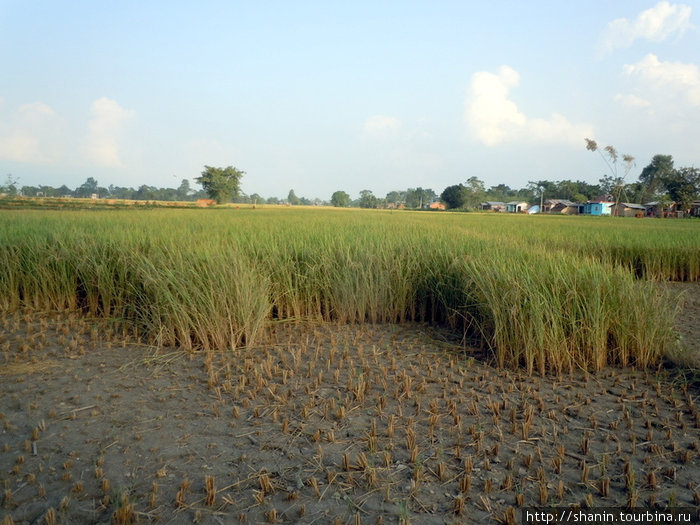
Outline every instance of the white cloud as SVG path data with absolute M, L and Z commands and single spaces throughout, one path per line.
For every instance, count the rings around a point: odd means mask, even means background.
M 121 136 L 124 123 L 134 117 L 134 112 L 121 107 L 116 101 L 103 97 L 93 102 L 91 106 L 92 118 L 89 123 L 89 129 L 85 144 L 85 154 L 88 160 L 102 166 L 118 167 L 122 165 L 119 140 Z
M 651 108 L 652 105 L 651 102 L 646 99 L 633 94 L 628 94 L 624 95 L 619 93 L 614 97 L 614 100 L 622 105 L 622 106 L 634 109 L 646 109 Z
M 592 126 L 585 124 L 572 124 L 562 114 L 554 113 L 549 120 L 538 118 L 530 118 L 520 111 L 515 102 L 509 99 L 509 90 L 519 85 L 519 73 L 508 66 L 502 66 L 497 74 L 484 71 L 475 73 L 472 77 L 470 91 L 466 103 L 466 121 L 474 137 L 486 145 L 491 146 L 506 142 L 517 142 L 565 143 L 579 146 L 586 136 L 593 136 Z
M 671 102 L 684 101 L 694 107 L 700 107 L 700 69 L 697 65 L 674 62 L 661 62 L 655 54 L 649 54 L 640 61 L 634 64 L 624 66 L 623 71 L 629 76 L 639 77 L 654 90 Z
M 613 98 L 618 102 L 624 106 L 634 108 L 646 108 L 651 106 L 651 102 L 643 98 L 633 94 L 628 94 L 624 95 L 619 93 Z
M 51 107 L 40 101 L 22 105 L 7 118 L 2 118 L 5 122 L 0 125 L 0 158 L 18 162 L 43 163 L 51 163 L 59 158 L 63 150 L 60 131 L 61 119 Z
M 401 126 L 400 120 L 394 117 L 382 115 L 375 115 L 367 118 L 364 123 L 363 128 L 363 135 L 367 137 L 384 137 L 395 136 L 398 132 Z
M 644 39 L 656 42 L 660 42 L 677 32 L 680 36 L 691 26 L 690 19 L 692 7 L 681 4 L 672 4 L 666 1 L 658 3 L 653 7 L 642 12 L 633 20 L 622 18 L 616 19 L 608 24 L 602 36 L 601 43 L 604 49 L 609 52 L 616 48 L 631 46 L 635 40 Z

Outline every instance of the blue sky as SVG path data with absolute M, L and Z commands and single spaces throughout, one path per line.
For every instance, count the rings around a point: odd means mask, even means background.
M 0 179 L 11 173 L 23 185 L 79 185 L 92 175 L 102 186 L 177 186 L 183 178 L 195 179 L 206 165 L 238 167 L 246 172 L 241 184 L 244 192 L 285 198 L 291 188 L 300 196 L 328 199 L 336 189 L 355 195 L 365 188 L 382 197 L 389 191 L 421 186 L 440 191 L 475 175 L 487 183 L 524 187 L 529 180 L 576 179 L 594 183 L 607 171 L 602 159 L 584 149 L 586 136 L 637 158 L 630 180 L 658 153 L 673 155 L 677 166 L 700 165 L 700 1 L 671 2 L 451 1 L 334 1 L 188 2 L 0 1 Z

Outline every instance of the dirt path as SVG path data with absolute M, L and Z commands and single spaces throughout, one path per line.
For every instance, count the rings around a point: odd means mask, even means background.
M 700 413 L 695 403 L 699 393 L 673 379 L 666 371 L 608 370 L 599 374 L 560 378 L 538 378 L 494 369 L 452 344 L 444 333 L 422 326 L 277 326 L 263 347 L 224 354 L 159 353 L 85 322 L 59 315 L 6 317 L 2 333 L 0 361 L 0 518 L 17 523 L 193 523 L 396 523 L 437 524 L 519 519 L 521 505 L 700 506 Z

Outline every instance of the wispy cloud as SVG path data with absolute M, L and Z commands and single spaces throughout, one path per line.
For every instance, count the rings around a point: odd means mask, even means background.
M 651 114 L 652 110 L 652 103 L 648 100 L 639 96 L 632 94 L 623 94 L 619 93 L 615 95 L 614 100 L 622 106 L 627 108 L 634 109 L 643 109 L 648 110 Z
M 60 131 L 61 120 L 58 114 L 47 104 L 40 102 L 36 102 L 22 105 L 9 115 L 0 119 L 0 158 L 13 161 L 45 164 L 57 160 L 61 155 L 63 150 Z
M 373 115 L 366 119 L 363 126 L 363 136 L 376 138 L 396 136 L 396 135 L 401 127 L 401 121 L 395 117 L 383 115 Z
M 123 109 L 116 101 L 103 97 L 92 102 L 91 109 L 92 118 L 89 123 L 88 135 L 85 142 L 85 154 L 88 161 L 104 166 L 117 167 L 122 165 L 120 154 L 120 140 L 123 129 L 124 123 L 134 117 L 134 111 Z
M 466 101 L 466 121 L 474 137 L 488 147 L 508 142 L 562 143 L 580 145 L 584 137 L 593 135 L 592 126 L 587 124 L 573 124 L 561 114 L 553 113 L 550 119 L 530 118 L 518 109 L 517 104 L 509 98 L 509 90 L 518 86 L 520 78 L 518 72 L 508 66 L 501 66 L 497 74 L 485 71 L 475 73 L 472 77 L 470 89 Z
M 624 73 L 631 77 L 639 78 L 656 93 L 658 97 L 663 97 L 666 101 L 670 101 L 676 104 L 681 103 L 700 108 L 700 70 L 699 65 L 676 62 L 661 62 L 655 54 L 649 54 L 640 61 L 634 64 L 625 65 L 623 69 Z
M 660 42 L 675 34 L 681 35 L 691 26 L 690 19 L 692 7 L 682 4 L 672 4 L 666 1 L 658 2 L 654 7 L 640 13 L 632 20 L 625 18 L 619 18 L 609 23 L 603 33 L 601 40 L 601 45 L 604 51 L 609 52 L 616 48 L 628 47 L 638 39 Z

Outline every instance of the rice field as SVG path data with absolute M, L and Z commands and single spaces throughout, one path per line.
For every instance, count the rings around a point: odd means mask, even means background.
M 0 213 L 0 524 L 111 523 L 235 523 L 370 524 L 520 523 L 527 508 L 546 506 L 560 509 L 637 508 L 658 512 L 682 508 L 697 517 L 700 500 L 700 414 L 697 408 L 697 385 L 662 367 L 664 354 L 679 349 L 673 326 L 675 298 L 654 280 L 698 281 L 698 223 L 690 222 L 369 211 L 266 208 L 262 209 L 21 210 Z
M 482 348 L 499 367 L 524 368 L 528 373 L 569 372 L 575 369 L 598 370 L 608 365 L 652 366 L 676 344 L 672 327 L 675 304 L 648 281 L 661 280 L 697 281 L 700 275 L 700 226 L 694 221 L 639 221 L 576 217 L 536 217 L 314 209 L 60 211 L 4 211 L 0 241 L 0 309 L 9 313 L 26 307 L 35 310 L 77 310 L 88 316 L 105 318 L 129 328 L 153 345 L 189 349 L 234 349 L 257 342 L 269 321 L 308 320 L 341 323 L 376 323 L 429 322 L 447 326 L 467 344 Z

